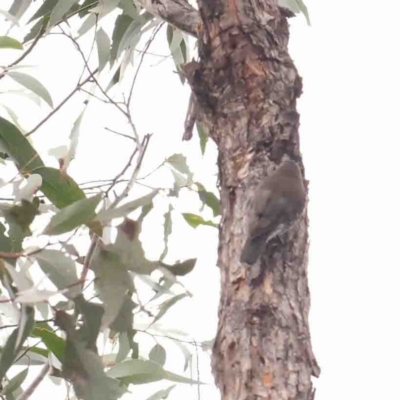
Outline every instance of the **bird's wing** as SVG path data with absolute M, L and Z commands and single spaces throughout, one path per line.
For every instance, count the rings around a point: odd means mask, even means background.
M 284 218 L 286 207 L 286 198 L 279 196 L 269 196 L 265 197 L 263 195 L 264 201 L 263 207 L 261 204 L 261 199 L 256 200 L 255 205 L 255 209 L 249 225 L 249 229 L 250 237 L 254 239 L 264 234 L 267 237 L 277 228 Z

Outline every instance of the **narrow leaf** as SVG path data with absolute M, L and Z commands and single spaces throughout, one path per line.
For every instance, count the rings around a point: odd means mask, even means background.
M 212 209 L 214 217 L 215 217 L 220 214 L 219 205 L 219 200 L 212 192 L 206 191 L 203 185 L 199 183 L 196 183 L 196 184 L 198 188 L 198 192 L 200 200 L 206 205 Z
M 33 256 L 37 261 L 42 270 L 49 278 L 59 291 L 71 287 L 67 292 L 63 292 L 64 295 L 70 298 L 74 298 L 81 293 L 81 289 L 80 285 L 77 285 L 79 279 L 78 278 L 74 261 L 63 253 L 57 250 L 47 250 L 45 249 Z
M 96 41 L 98 53 L 99 61 L 99 71 L 102 71 L 105 66 L 109 60 L 110 58 L 110 40 L 108 36 L 105 31 L 101 28 L 97 31 L 96 36 Z
M 32 92 L 36 94 L 44 100 L 49 104 L 49 106 L 53 107 L 53 102 L 49 92 L 47 90 L 37 79 L 27 74 L 18 72 L 9 72 L 8 75 L 11 78 L 21 85 L 32 91 Z
M 46 197 L 58 208 L 63 208 L 77 201 L 85 198 L 85 194 L 79 187 L 75 181 L 66 174 L 61 173 L 58 169 L 47 167 L 42 167 L 35 169 L 35 173 L 41 175 L 43 180 L 41 190 Z
M 125 14 L 123 14 L 118 16 L 115 22 L 112 37 L 112 44 L 110 52 L 110 61 L 112 67 L 117 58 L 118 49 L 122 38 L 129 26 L 133 22 L 133 18 Z
M 8 396 L 14 392 L 14 391 L 20 387 L 26 378 L 28 373 L 28 368 L 26 368 L 19 373 L 11 379 L 10 380 L 5 388 L 3 389 L 2 394 L 6 396 Z
M 58 0 L 45 0 L 43 4 L 41 6 L 36 12 L 30 19 L 28 22 L 29 23 L 33 21 L 46 15 L 50 15 L 51 12 L 54 8 L 58 2 Z
M 63 16 L 69 11 L 74 4 L 78 3 L 79 0 L 59 0 L 55 7 L 52 10 L 50 16 L 49 26 L 51 27 L 62 20 Z
M 165 364 L 166 358 L 166 352 L 163 346 L 156 344 L 151 350 L 149 354 L 149 359 L 154 362 L 162 366 Z
M 160 310 L 158 314 L 156 316 L 153 322 L 154 323 L 159 320 L 162 316 L 164 316 L 167 311 L 175 304 L 182 299 L 188 296 L 186 295 L 188 294 L 184 293 L 175 296 L 167 300 L 163 303 L 160 306 Z
M 150 204 L 155 196 L 156 196 L 159 190 L 154 190 L 149 194 L 125 204 L 118 208 L 113 209 L 109 209 L 100 211 L 96 218 L 97 221 L 103 222 L 111 220 L 116 218 L 125 217 L 131 212 L 135 210 L 140 207 Z
M 188 224 L 194 228 L 196 228 L 200 225 L 210 226 L 215 228 L 219 226 L 211 221 L 208 221 L 204 220 L 201 216 L 189 213 L 183 213 L 182 215 Z
M 0 36 L 0 48 L 5 48 L 22 50 L 23 49 L 23 45 L 18 41 L 17 40 L 7 36 Z
M 50 235 L 56 235 L 68 232 L 86 223 L 95 217 L 95 210 L 103 195 L 100 194 L 88 199 L 80 200 L 62 209 L 54 216 L 52 218 L 48 226 L 45 228 L 44 233 Z
M 41 338 L 42 341 L 48 350 L 52 352 L 57 358 L 61 362 L 63 362 L 65 350 L 65 340 L 55 334 L 55 333 L 43 328 L 37 328 L 35 327 L 32 332 L 33 337 Z
M 204 155 L 208 139 L 210 138 L 200 123 L 196 122 L 197 131 L 199 136 L 200 142 L 200 146 L 202 155 Z
M 24 174 L 32 171 L 36 168 L 44 166 L 43 162 L 38 154 L 25 136 L 21 133 L 17 127 L 5 119 L 0 117 L 0 144 L 2 148 L 11 158 L 15 163 L 18 169 Z

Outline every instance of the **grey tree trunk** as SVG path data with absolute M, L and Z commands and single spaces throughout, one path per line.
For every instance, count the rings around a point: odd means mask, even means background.
M 302 90 L 302 81 L 288 53 L 288 11 L 278 7 L 276 0 L 198 0 L 203 25 L 199 30 L 200 61 L 190 63 L 184 68 L 198 103 L 198 117 L 217 144 L 219 151 L 219 171 L 222 217 L 220 229 L 219 260 L 222 281 L 218 332 L 213 351 L 213 371 L 224 400 L 264 399 L 269 400 L 309 400 L 313 398 L 312 376 L 319 376 L 319 369 L 311 348 L 308 320 L 310 301 L 307 278 L 308 222 L 305 211 L 297 224 L 285 235 L 267 246 L 260 260 L 255 266 L 250 267 L 240 263 L 240 253 L 246 238 L 247 210 L 258 182 L 286 157 L 302 164 L 299 148 L 299 116 L 296 110 L 296 101 Z M 248 277 L 260 275 L 262 280 L 253 286 Z
M 222 280 L 218 331 L 213 351 L 213 371 L 224 400 L 311 400 L 314 395 L 311 378 L 319 375 L 319 368 L 312 351 L 308 323 L 310 300 L 307 278 L 308 223 L 306 210 L 295 226 L 279 239 L 269 243 L 259 261 L 252 268 L 240 263 L 240 256 L 245 241 L 249 206 L 261 177 L 269 173 L 286 157 L 302 165 L 299 143 L 299 116 L 296 109 L 296 101 L 302 90 L 302 81 L 288 53 L 287 47 L 289 35 L 287 18 L 293 15 L 287 10 L 277 6 L 278 0 L 198 0 L 199 11 L 190 6 L 187 0 L 137 0 L 150 12 L 157 15 L 199 39 L 200 61 L 187 64 L 184 71 L 192 88 L 196 102 L 197 118 L 209 132 L 219 148 L 219 172 L 222 218 L 220 227 L 219 264 Z M 252 278 L 256 276 L 260 278 L 252 285 Z

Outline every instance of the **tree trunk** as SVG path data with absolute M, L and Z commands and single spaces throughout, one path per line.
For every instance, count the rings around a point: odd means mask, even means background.
M 252 267 L 240 264 L 240 254 L 246 238 L 248 207 L 260 178 L 267 175 L 285 158 L 290 158 L 302 166 L 299 144 L 299 116 L 296 110 L 296 101 L 302 91 L 302 82 L 287 50 L 289 34 L 287 18 L 291 16 L 289 10 L 277 7 L 277 0 L 198 0 L 203 26 L 199 27 L 199 43 L 200 61 L 186 64 L 185 72 L 197 100 L 198 118 L 217 144 L 219 151 L 219 171 L 222 219 L 220 227 L 219 262 L 222 281 L 218 332 L 213 351 L 213 371 L 224 400 L 264 399 L 269 400 L 309 400 L 313 398 L 312 376 L 319 376 L 319 369 L 311 348 L 308 319 L 310 301 L 307 278 L 308 226 L 306 210 L 295 226 L 286 234 L 268 244 L 260 260 Z M 261 274 L 261 281 L 254 285 L 248 277 Z

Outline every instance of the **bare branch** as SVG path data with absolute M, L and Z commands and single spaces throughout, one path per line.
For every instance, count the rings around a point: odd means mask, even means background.
M 24 136 L 28 137 L 35 132 L 48 120 L 64 105 L 68 102 L 69 99 L 87 83 L 92 80 L 92 74 L 85 79 L 85 80 L 78 84 L 66 98 L 56 107 L 39 123 L 30 131 Z M 92 73 L 96 73 L 98 69 L 97 69 Z
M 50 365 L 48 360 L 46 363 L 39 374 L 24 392 L 19 396 L 17 400 L 27 400 L 33 393 L 46 376 L 50 370 Z

